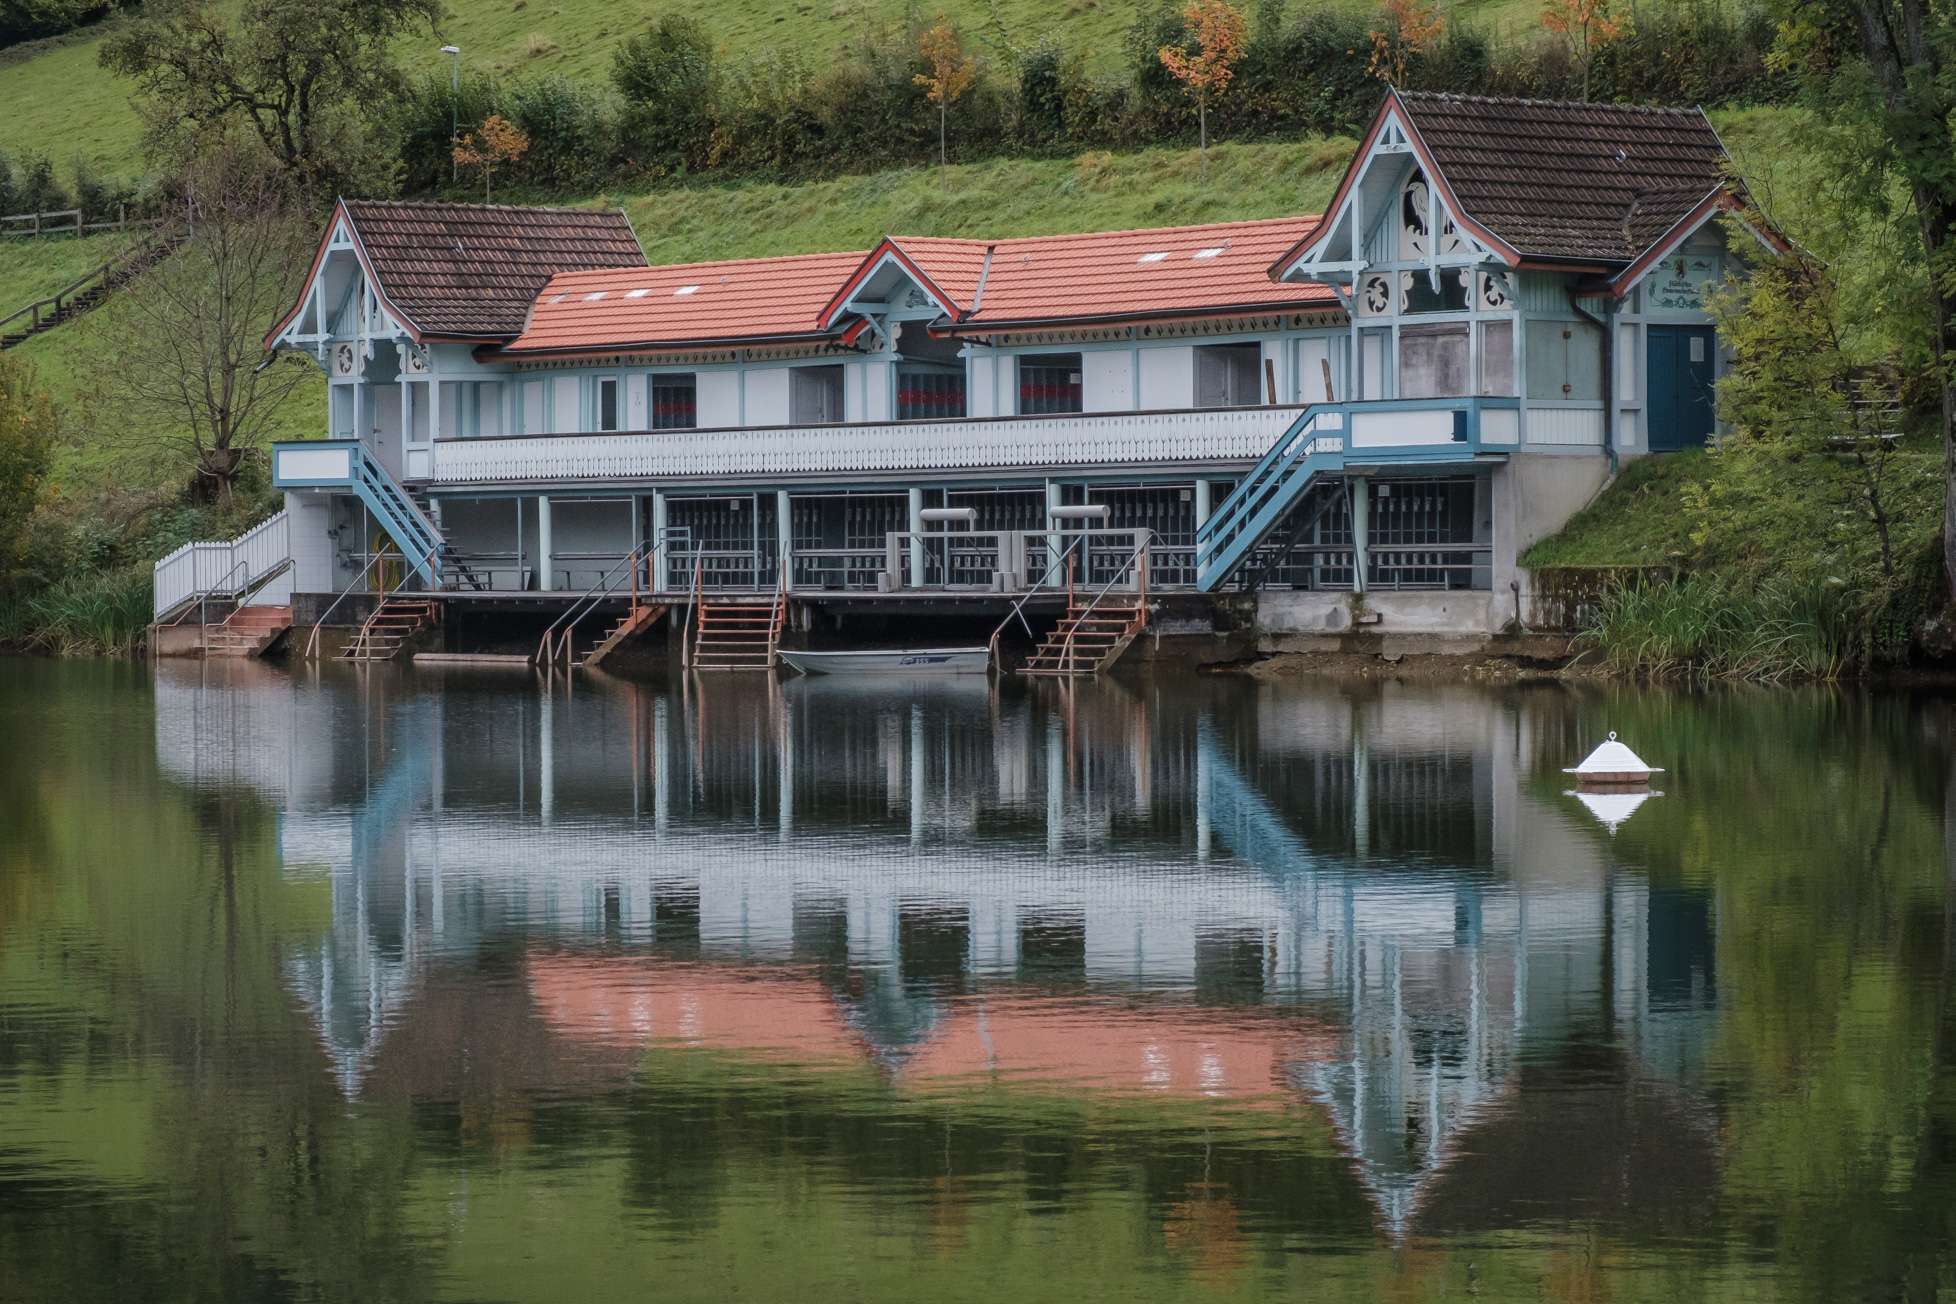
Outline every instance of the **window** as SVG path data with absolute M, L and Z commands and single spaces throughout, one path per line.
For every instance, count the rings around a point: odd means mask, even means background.
M 1481 356 L 1480 394 L 1492 396 L 1511 396 L 1515 395 L 1513 337 L 1513 323 L 1509 321 L 1490 321 L 1482 323 Z
M 952 418 L 965 416 L 965 378 L 962 371 L 928 367 L 899 367 L 897 374 L 897 419 L 902 420 Z
M 1400 334 L 1399 398 L 1406 399 L 1465 396 L 1470 393 L 1468 325 L 1456 325 L 1416 327 L 1402 327 Z
M 1404 312 L 1408 314 L 1455 311 L 1464 311 L 1468 306 L 1468 286 L 1474 275 L 1472 269 L 1444 269 L 1439 274 L 1439 288 L 1435 291 L 1426 271 L 1422 270 L 1407 274 L 1404 298 Z
M 603 377 L 596 380 L 594 399 L 596 430 L 606 432 L 620 429 L 619 412 L 619 381 L 613 377 Z
M 650 381 L 651 400 L 650 429 L 657 430 L 696 428 L 697 422 L 697 380 L 694 374 L 655 374 Z
M 1261 347 L 1256 344 L 1198 346 L 1194 350 L 1196 370 L 1194 396 L 1196 408 L 1207 408 L 1258 405 L 1262 400 Z
M 1569 320 L 1531 320 L 1525 323 L 1524 338 L 1527 350 L 1526 376 L 1529 399 L 1550 401 L 1562 400 L 1599 401 L 1602 395 L 1599 329 L 1592 323 Z
M 791 421 L 795 424 L 820 424 L 844 421 L 843 388 L 844 368 L 838 364 L 794 368 L 791 373 Z
M 1020 414 L 1078 413 L 1083 411 L 1082 359 L 1079 353 L 1021 356 L 1018 361 L 1019 409 Z

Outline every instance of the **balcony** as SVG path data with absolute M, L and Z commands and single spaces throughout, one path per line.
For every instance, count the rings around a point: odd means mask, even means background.
M 1039 471 L 1055 468 L 1254 463 L 1295 420 L 1302 406 L 1281 406 L 790 426 L 448 439 L 436 443 L 429 485 L 438 486 L 697 480 L 932 472 Z

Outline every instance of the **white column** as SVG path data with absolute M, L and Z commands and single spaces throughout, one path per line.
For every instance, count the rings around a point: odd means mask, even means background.
M 782 574 L 792 587 L 791 555 L 793 548 L 793 538 L 790 494 L 785 490 L 779 490 L 776 495 L 778 556 Z
M 925 582 L 925 556 L 922 535 L 924 524 L 922 517 L 923 505 L 923 492 L 921 488 L 913 487 L 908 492 L 908 528 L 910 532 L 909 555 L 910 585 L 914 588 L 921 588 Z
M 538 533 L 537 544 L 538 590 L 546 592 L 554 590 L 553 531 L 551 501 L 548 496 L 538 495 Z
M 664 537 L 668 522 L 667 501 L 663 491 L 654 490 L 652 494 L 652 511 L 651 522 L 652 536 L 655 542 L 652 590 L 657 593 L 665 593 L 668 587 L 667 564 L 667 544 Z
M 1209 480 L 1200 478 L 1195 481 L 1193 495 L 1194 526 L 1199 530 L 1209 517 L 1212 510 L 1212 485 Z
M 1366 579 L 1369 566 L 1368 538 L 1369 518 L 1369 479 L 1359 475 L 1349 480 L 1354 572 L 1354 591 L 1362 596 L 1366 591 Z

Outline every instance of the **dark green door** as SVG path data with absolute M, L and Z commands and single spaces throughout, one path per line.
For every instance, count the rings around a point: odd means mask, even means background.
M 1703 446 L 1714 428 L 1714 335 L 1711 327 L 1651 326 L 1648 330 L 1648 412 L 1651 451 L 1668 451 Z

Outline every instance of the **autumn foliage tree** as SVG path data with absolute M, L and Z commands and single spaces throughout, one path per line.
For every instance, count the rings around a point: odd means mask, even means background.
M 935 24 L 923 32 L 919 39 L 919 53 L 930 68 L 929 72 L 915 75 L 914 82 L 925 89 L 927 99 L 937 108 L 939 119 L 939 167 L 947 163 L 947 146 L 946 142 L 948 107 L 959 99 L 974 81 L 977 70 L 976 59 L 965 52 L 956 29 L 941 13 Z
M 1572 59 L 1578 67 L 1581 81 L 1581 99 L 1586 102 L 1590 94 L 1590 76 L 1595 56 L 1600 49 L 1623 34 L 1626 23 L 1611 12 L 1610 0 L 1547 0 L 1540 18 L 1542 28 L 1566 41 Z
M 1157 53 L 1162 64 L 1197 102 L 1199 125 L 1199 153 L 1206 174 L 1206 113 L 1210 100 L 1225 92 L 1247 47 L 1247 24 L 1243 13 L 1224 0 L 1190 0 L 1182 11 L 1185 27 L 1194 45 L 1192 50 L 1185 45 L 1163 45 Z
M 500 115 L 490 114 L 477 130 L 459 138 L 454 142 L 452 156 L 458 167 L 481 167 L 485 185 L 485 202 L 490 201 L 493 170 L 499 165 L 516 162 L 523 158 L 530 148 L 530 139 L 522 129 Z
M 1368 66 L 1370 74 L 1395 88 L 1405 87 L 1412 61 L 1437 45 L 1445 29 L 1445 20 L 1431 0 L 1385 0 L 1382 9 L 1385 25 L 1371 30 L 1372 53 Z

